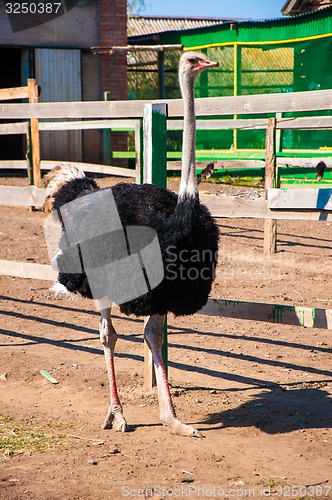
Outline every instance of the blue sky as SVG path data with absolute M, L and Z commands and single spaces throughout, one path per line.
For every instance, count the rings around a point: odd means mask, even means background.
M 235 17 L 242 18 L 265 19 L 281 17 L 281 9 L 287 0 L 145 0 L 146 9 L 141 11 L 141 15 L 172 16 L 207 17 Z

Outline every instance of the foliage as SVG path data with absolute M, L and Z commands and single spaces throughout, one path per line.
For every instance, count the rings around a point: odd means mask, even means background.
M 56 447 L 61 444 L 62 436 L 49 436 L 42 430 L 35 427 L 27 420 L 14 421 L 13 417 L 7 416 L 0 419 L 0 452 L 8 456 L 14 456 L 18 454 L 25 453 L 32 454 L 30 453 L 44 451 L 47 449 Z
M 133 14 L 139 14 L 143 11 L 144 11 L 146 6 L 145 4 L 145 0 L 128 0 L 127 3 L 128 10 L 128 14 L 132 15 Z

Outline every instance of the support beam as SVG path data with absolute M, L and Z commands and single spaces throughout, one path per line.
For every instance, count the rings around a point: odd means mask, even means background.
M 33 162 L 33 185 L 37 187 L 41 187 L 41 182 L 40 159 L 40 145 L 39 126 L 37 118 L 31 118 L 30 122 L 31 132 L 32 164 Z M 29 104 L 33 104 L 38 103 L 38 87 L 35 79 L 28 79 Z
M 294 325 L 312 328 L 332 329 L 332 309 L 313 308 L 301 306 L 272 304 L 266 303 L 248 302 L 231 300 L 213 299 L 209 299 L 207 304 L 199 313 L 211 316 L 219 316 L 231 318 L 282 324 L 290 325 Z
M 276 165 L 276 118 L 269 118 L 266 136 L 266 155 L 265 178 L 265 189 L 270 189 L 275 187 Z M 265 255 L 269 256 L 276 252 L 277 242 L 277 221 L 273 219 L 266 219 L 264 223 L 264 244 L 263 246 Z
M 158 185 L 162 187 L 166 187 L 167 175 L 167 146 L 166 142 L 167 124 L 167 105 L 163 103 L 153 103 L 144 106 L 144 119 L 143 123 L 144 135 L 144 155 L 143 178 L 143 182 Z M 146 389 L 149 390 L 156 384 L 150 350 L 145 344 L 144 352 L 145 356 L 144 383 Z M 162 351 L 164 363 L 167 370 L 167 321 L 165 318 L 164 331 L 164 339 Z

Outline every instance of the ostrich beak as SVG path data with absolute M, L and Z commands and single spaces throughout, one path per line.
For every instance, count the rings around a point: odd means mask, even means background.
M 219 66 L 219 62 L 217 62 L 208 60 L 206 61 L 200 61 L 199 63 L 199 67 L 203 69 L 213 67 L 217 67 Z

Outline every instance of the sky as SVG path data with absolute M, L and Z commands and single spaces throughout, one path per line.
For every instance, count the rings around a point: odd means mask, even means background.
M 171 16 L 206 17 L 228 17 L 260 19 L 268 19 L 282 17 L 281 9 L 287 0 L 145 0 L 145 9 L 140 12 L 141 15 Z

